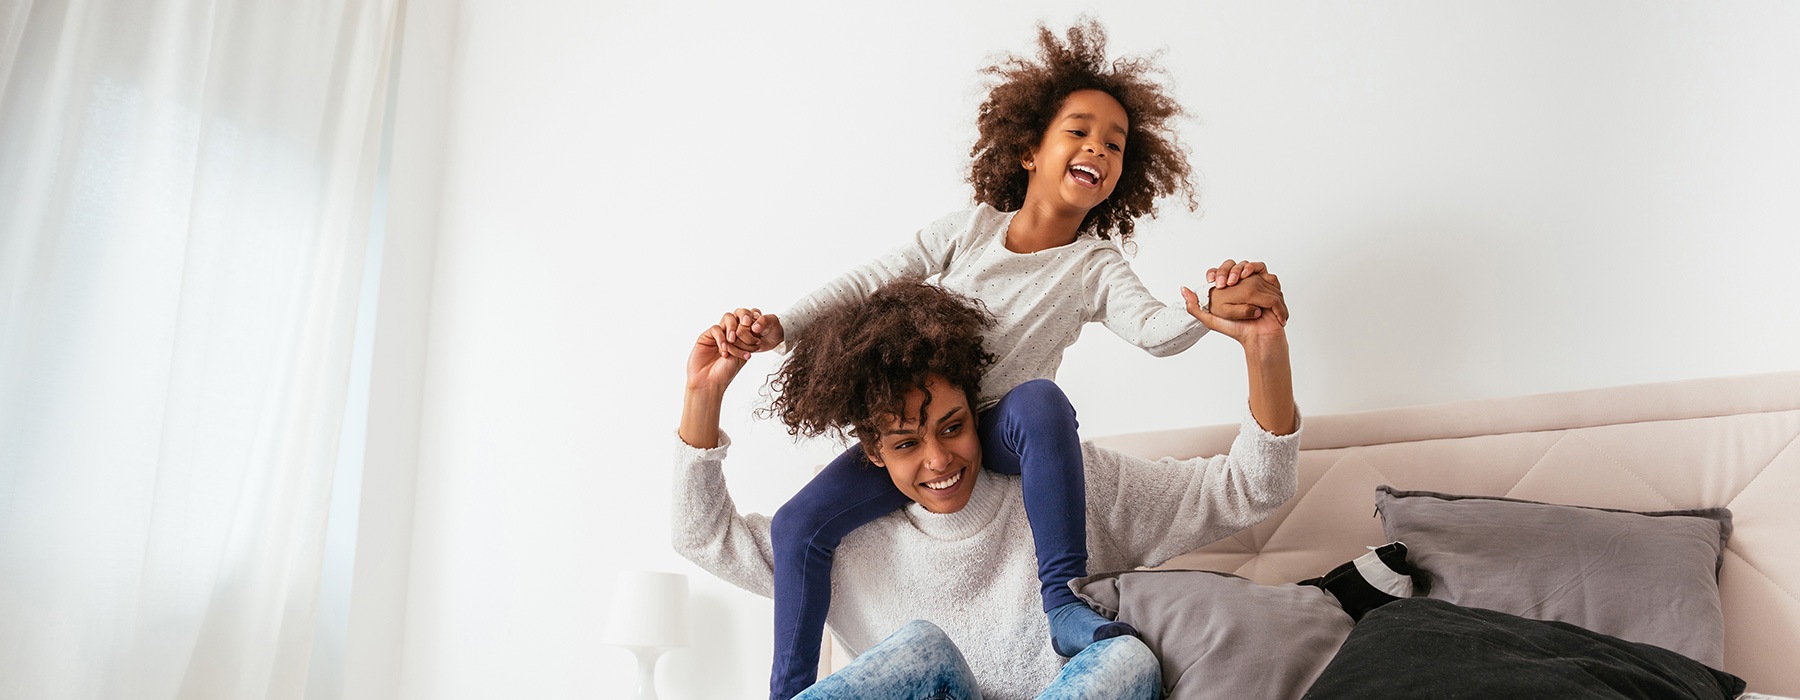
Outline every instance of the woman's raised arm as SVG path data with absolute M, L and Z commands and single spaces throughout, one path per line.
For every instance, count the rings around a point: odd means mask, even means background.
M 1227 320 L 1215 315 L 1200 305 L 1197 294 L 1183 287 L 1183 294 L 1189 313 L 1210 329 L 1226 335 L 1240 342 L 1245 352 L 1248 378 L 1249 400 L 1252 416 L 1263 429 L 1276 435 L 1290 434 L 1297 429 L 1297 416 L 1287 341 L 1285 335 L 1285 322 L 1275 314 L 1265 313 L 1258 318 L 1245 320 Z M 1269 282 L 1279 291 L 1279 280 L 1273 275 L 1266 275 Z
M 721 409 L 724 393 L 747 360 L 721 351 L 720 347 L 729 347 L 730 340 L 722 324 L 733 315 L 727 313 L 720 323 L 709 328 L 700 335 L 691 351 L 687 366 L 687 376 L 682 415 L 679 431 L 680 438 L 690 446 L 705 449 L 718 447 Z

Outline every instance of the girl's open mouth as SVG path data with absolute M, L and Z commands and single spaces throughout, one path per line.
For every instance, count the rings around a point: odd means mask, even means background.
M 1101 175 L 1096 169 L 1083 165 L 1074 165 L 1069 168 L 1070 176 L 1080 184 L 1086 187 L 1097 187 L 1101 180 Z

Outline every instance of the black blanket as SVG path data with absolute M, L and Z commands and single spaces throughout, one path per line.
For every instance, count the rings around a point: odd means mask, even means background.
M 1659 647 L 1625 641 L 1564 623 L 1540 621 L 1423 598 L 1408 598 L 1381 607 L 1366 615 L 1304 697 L 1321 699 L 1374 698 L 1735 698 L 1746 686 L 1741 679 Z

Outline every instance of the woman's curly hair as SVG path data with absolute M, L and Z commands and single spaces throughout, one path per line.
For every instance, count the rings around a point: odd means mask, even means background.
M 1180 192 L 1190 210 L 1198 209 L 1185 147 L 1180 142 L 1171 122 L 1185 112 L 1167 92 L 1163 69 L 1150 57 L 1123 57 L 1107 63 L 1105 30 L 1093 17 L 1083 17 L 1067 30 L 1066 41 L 1058 39 L 1042 22 L 1038 26 L 1038 51 L 1035 59 L 1013 53 L 980 71 L 994 81 L 978 113 L 979 136 L 970 153 L 974 159 L 969 177 L 977 200 L 1002 211 L 1015 211 L 1023 206 L 1029 178 L 1019 162 L 1036 148 L 1067 96 L 1080 90 L 1101 90 L 1116 99 L 1125 109 L 1129 122 L 1122 167 L 1113 195 L 1088 212 L 1079 230 L 1124 243 L 1132 237 L 1135 219 L 1156 213 L 1156 199 Z
M 890 282 L 860 302 L 833 306 L 810 322 L 803 337 L 794 342 L 787 360 L 770 378 L 765 392 L 773 397 L 760 414 L 778 416 L 791 435 L 809 437 L 832 434 L 844 439 L 856 438 L 871 455 L 876 453 L 881 427 L 903 416 L 907 394 L 914 389 L 924 390 L 928 375 L 937 375 L 964 391 L 973 408 L 981 375 L 996 358 L 982 348 L 982 332 L 994 322 L 981 303 L 920 280 Z

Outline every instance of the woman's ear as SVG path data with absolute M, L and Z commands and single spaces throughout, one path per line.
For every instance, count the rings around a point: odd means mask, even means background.
M 880 468 L 885 469 L 885 465 L 880 458 L 878 450 L 872 449 L 867 445 L 863 445 L 862 448 L 868 461 Z

